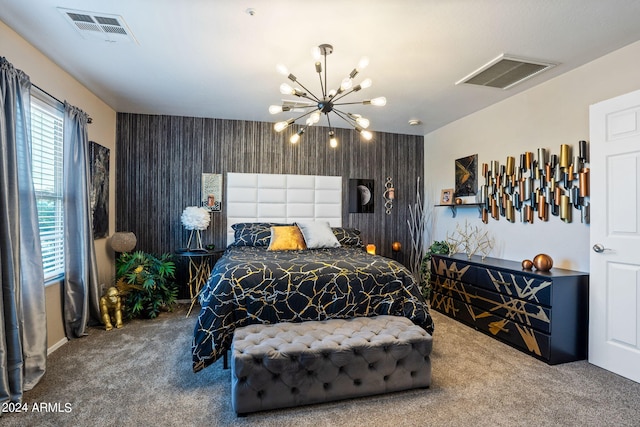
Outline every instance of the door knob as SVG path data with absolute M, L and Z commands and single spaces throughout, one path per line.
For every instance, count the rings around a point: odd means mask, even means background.
M 608 250 L 610 250 L 612 249 L 606 248 L 602 245 L 603 244 L 597 243 L 591 248 L 597 253 L 601 253 Z

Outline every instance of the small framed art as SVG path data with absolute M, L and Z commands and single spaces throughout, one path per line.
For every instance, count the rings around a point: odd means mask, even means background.
M 441 192 L 440 204 L 445 205 L 449 205 L 453 204 L 453 201 L 454 189 L 442 189 Z

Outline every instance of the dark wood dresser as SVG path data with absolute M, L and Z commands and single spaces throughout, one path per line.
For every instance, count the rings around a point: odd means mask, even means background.
M 474 256 L 470 260 L 464 253 L 450 256 L 433 255 L 431 263 L 431 308 L 447 315 L 550 364 L 555 364 L 587 359 L 588 318 L 588 283 L 589 277 L 587 273 L 555 268 L 548 272 L 523 270 L 520 262 Z

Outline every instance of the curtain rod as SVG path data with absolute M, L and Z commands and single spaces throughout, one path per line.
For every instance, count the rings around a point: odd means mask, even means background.
M 52 95 L 48 92 L 40 87 L 32 83 L 32 87 L 33 86 L 51 98 L 59 103 L 59 104 L 64 105 L 64 102 L 60 100 L 56 97 Z M 87 120 L 89 124 L 91 124 L 93 120 L 92 119 L 89 115 Z

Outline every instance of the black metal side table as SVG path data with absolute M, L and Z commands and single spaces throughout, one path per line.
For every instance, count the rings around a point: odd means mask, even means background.
M 189 288 L 189 293 L 191 301 L 190 307 L 187 313 L 188 318 L 197 300 L 199 295 L 207 281 L 211 273 L 212 267 L 224 251 L 222 250 L 199 250 L 195 249 L 186 251 L 182 250 L 176 250 L 176 256 L 185 258 L 188 263 L 188 277 L 187 284 Z

